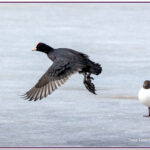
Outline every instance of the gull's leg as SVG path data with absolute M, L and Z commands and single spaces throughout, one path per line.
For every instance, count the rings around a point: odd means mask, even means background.
M 148 110 L 149 114 L 148 115 L 144 115 L 144 117 L 150 117 L 150 107 L 148 107 Z

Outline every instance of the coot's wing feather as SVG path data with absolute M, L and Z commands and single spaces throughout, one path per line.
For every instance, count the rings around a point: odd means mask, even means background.
M 62 59 L 64 60 L 56 60 L 52 65 L 40 79 L 36 85 L 31 89 L 27 92 L 25 94 L 25 99 L 28 99 L 29 101 L 33 100 L 35 101 L 42 98 L 47 96 L 53 92 L 56 89 L 66 82 L 69 77 L 73 74 L 79 71 L 80 69 L 80 65 L 78 65 L 73 62 L 66 60 Z

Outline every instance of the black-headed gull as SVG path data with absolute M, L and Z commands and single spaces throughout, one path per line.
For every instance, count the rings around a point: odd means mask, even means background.
M 148 107 L 149 114 L 144 117 L 150 117 L 150 81 L 149 80 L 145 80 L 143 86 L 140 90 L 138 95 L 139 101 L 143 104 Z

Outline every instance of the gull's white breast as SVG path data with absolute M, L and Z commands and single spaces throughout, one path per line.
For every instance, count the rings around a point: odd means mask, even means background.
M 150 89 L 147 89 L 141 88 L 138 94 L 139 101 L 143 104 L 149 107 L 150 107 Z

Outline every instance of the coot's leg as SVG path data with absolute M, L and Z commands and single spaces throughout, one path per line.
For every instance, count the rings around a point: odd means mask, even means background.
M 87 79 L 87 73 L 85 72 L 83 73 L 84 77 L 84 83 Z
M 93 79 L 95 78 L 91 77 L 91 73 L 90 72 L 87 76 L 87 79 L 90 79 L 95 80 Z

